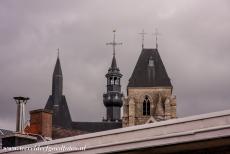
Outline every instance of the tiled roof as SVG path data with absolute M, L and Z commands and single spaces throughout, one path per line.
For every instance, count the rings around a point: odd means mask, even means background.
M 60 127 L 53 127 L 52 130 L 52 138 L 55 139 L 63 138 L 68 137 L 79 135 L 84 134 L 85 134 L 87 133 L 79 130 L 72 129 L 68 129 Z
M 54 96 L 51 95 L 48 100 L 46 105 L 45 108 L 46 109 L 53 111 L 53 125 L 55 126 L 59 126 L 61 127 L 70 129 L 71 127 L 72 121 L 71 117 L 66 100 L 65 96 L 63 94 L 60 101 L 59 102 L 58 109 L 55 108 L 54 100 Z
M 143 49 L 140 55 L 138 60 L 131 77 L 129 80 L 128 87 L 172 87 L 171 82 L 169 78 L 165 68 L 158 51 L 157 49 Z M 152 60 L 151 64 L 150 61 L 150 60 Z

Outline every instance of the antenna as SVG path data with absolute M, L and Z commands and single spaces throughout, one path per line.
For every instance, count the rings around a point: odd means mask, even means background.
M 122 45 L 122 43 L 120 42 L 117 43 L 115 40 L 115 36 L 116 30 L 113 30 L 113 34 L 114 32 L 113 37 L 113 42 L 106 43 L 106 45 L 112 45 L 113 47 L 113 56 L 115 56 L 115 49 L 116 45 Z
M 144 28 L 141 33 L 138 34 L 142 35 L 142 50 L 144 47 L 144 37 L 147 33 L 144 32 Z

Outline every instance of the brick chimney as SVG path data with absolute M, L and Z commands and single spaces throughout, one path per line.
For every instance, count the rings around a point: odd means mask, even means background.
M 36 109 L 38 110 L 34 110 L 30 111 L 30 126 L 25 129 L 25 131 L 26 133 L 37 134 L 42 136 L 46 138 L 52 138 L 52 111 L 45 109 Z

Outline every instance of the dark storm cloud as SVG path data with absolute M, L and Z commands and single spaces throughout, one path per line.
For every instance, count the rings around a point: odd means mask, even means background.
M 0 83 L 0 128 L 14 129 L 15 125 L 16 107 L 12 97 L 20 95 L 27 96 L 31 98 L 27 106 L 27 111 L 39 108 L 43 108 L 51 92 L 51 80 L 57 54 L 56 49 L 61 48 L 60 58 L 64 77 L 64 90 L 73 120 L 80 121 L 100 121 L 105 114 L 105 109 L 102 102 L 102 95 L 105 90 L 105 75 L 111 62 L 112 54 L 111 47 L 104 44 L 112 40 L 112 30 L 117 28 L 117 40 L 123 42 L 122 46 L 117 47 L 117 61 L 123 75 L 122 82 L 122 91 L 126 93 L 126 86 L 141 50 L 141 38 L 138 33 L 144 28 L 147 33 L 145 40 L 145 46 L 151 49 L 154 45 L 154 40 L 152 34 L 157 27 L 161 34 L 159 38 L 159 51 L 163 60 L 174 87 L 174 92 L 177 96 L 178 112 L 179 117 L 221 110 L 230 108 L 230 81 L 230 72 L 229 68 L 230 48 L 230 3 L 226 0 L 217 1 L 213 0 L 176 0 L 172 1 L 124 0 L 101 0 L 91 1 L 87 0 L 67 1 L 12 1 L 2 0 L 0 4 L 0 68 L 1 72 Z

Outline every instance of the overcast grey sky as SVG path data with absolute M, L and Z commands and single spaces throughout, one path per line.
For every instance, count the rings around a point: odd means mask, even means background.
M 27 105 L 27 111 L 44 107 L 51 92 L 52 75 L 57 56 L 57 48 L 60 48 L 60 57 L 64 80 L 64 91 L 73 121 L 100 121 L 105 114 L 102 98 L 106 82 L 105 76 L 112 59 L 112 47 L 104 44 L 112 40 L 112 30 L 117 29 L 117 41 L 124 43 L 117 48 L 117 62 L 123 76 L 122 81 L 122 90 L 126 95 L 126 87 L 137 60 L 141 51 L 141 37 L 138 33 L 144 29 L 148 34 L 145 38 L 145 48 L 154 48 L 154 40 L 152 34 L 157 27 L 160 32 L 159 41 L 159 51 L 174 88 L 174 93 L 177 97 L 177 112 L 180 117 L 216 111 L 230 109 L 230 30 L 230 0 L 93 0 L 48 0 L 26 1 L 0 0 L 0 69 L 1 73 L 0 82 L 0 128 L 15 130 L 16 106 L 12 97 L 21 95 L 32 98 Z

